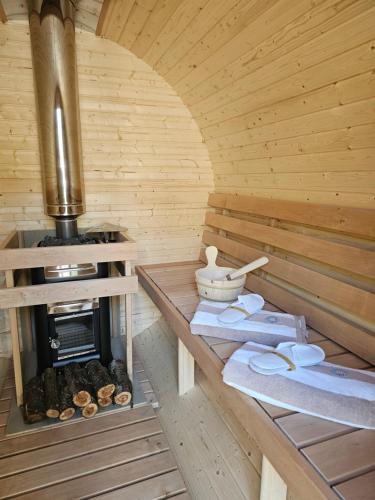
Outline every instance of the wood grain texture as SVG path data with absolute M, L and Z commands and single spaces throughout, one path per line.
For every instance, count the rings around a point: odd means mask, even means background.
M 44 428 L 10 437 L 1 437 L 1 455 L 0 498 L 7 498 L 20 495 L 32 498 L 38 497 L 45 498 L 54 492 L 58 498 L 67 497 L 72 498 L 83 497 L 88 490 L 95 496 L 102 494 L 114 498 L 123 498 L 128 495 L 140 497 L 147 490 L 147 498 L 158 498 L 169 492 L 170 496 L 187 493 L 183 478 L 179 472 L 158 419 L 150 405 L 145 405 L 135 409 L 112 412 L 102 415 L 98 415 L 89 421 L 73 420 L 66 424 L 53 428 Z
M 303 449 L 302 452 L 330 484 L 342 482 L 353 477 L 366 473 L 374 468 L 374 463 L 375 457 L 373 452 L 375 444 L 375 436 L 373 431 L 362 429 L 345 435 L 336 437 L 325 442 L 316 444 Z
M 54 247 L 24 248 L 8 248 L 1 250 L 1 257 L 0 270 L 34 268 L 40 266 L 65 264 L 84 263 L 89 259 L 92 263 L 114 261 L 122 258 L 124 259 L 135 260 L 137 255 L 137 248 L 135 242 L 124 242 L 122 243 L 108 243 L 105 248 L 97 244 L 81 246 L 78 245 Z
M 161 310 L 166 320 L 175 333 L 184 343 L 209 380 L 214 390 L 220 393 L 246 430 L 259 446 L 262 452 L 268 456 L 286 483 L 294 484 L 296 495 L 306 499 L 329 498 L 335 499 L 335 495 L 326 484 L 304 460 L 288 439 L 274 425 L 272 421 L 256 401 L 227 386 L 223 383 L 221 373 L 224 364 L 220 359 L 210 348 L 202 338 L 191 335 L 189 324 L 178 311 L 171 296 L 160 289 L 147 274 L 147 270 L 140 267 L 137 270 L 140 282 Z M 299 481 L 295 482 L 295 477 L 300 477 Z
M 0 22 L 5 23 L 6 23 L 8 19 L 6 13 L 4 9 L 4 7 L 1 1 L 0 2 Z
M 189 111 L 173 89 L 150 67 L 124 48 L 88 33 L 77 31 L 76 38 L 80 97 L 83 157 L 87 213 L 78 220 L 81 227 L 91 227 L 106 221 L 128 228 L 130 235 L 140 244 L 139 262 L 145 263 L 198 258 L 208 193 L 213 190 L 213 175 L 208 153 L 200 132 Z M 15 230 L 54 228 L 53 220 L 44 213 L 43 204 L 28 25 L 18 18 L 17 23 L 11 22 L 0 26 L 0 70 L 2 75 L 0 85 L 0 238 Z M 155 320 L 159 313 L 144 294 L 136 298 L 133 310 L 134 332 L 141 331 Z M 8 351 L 8 343 L 2 335 L 0 350 Z M 11 0 L 7 5 L 15 11 L 19 2 Z M 98 10 L 101 2 L 91 8 Z
M 336 206 L 332 206 L 321 204 L 311 204 L 300 202 L 291 201 L 267 200 L 260 198 L 230 194 L 213 193 L 209 195 L 209 204 L 211 207 L 256 215 L 288 221 L 309 226 L 315 226 L 323 229 L 352 234 L 360 235 L 367 238 L 371 238 L 375 236 L 375 227 L 374 214 L 373 210 Z
M 87 213 L 78 220 L 81 227 L 89 227 L 108 220 L 129 229 L 129 234 L 138 242 L 143 241 L 139 262 L 168 261 L 178 253 L 181 259 L 197 258 L 208 192 L 213 190 L 213 176 L 206 146 L 202 142 L 202 136 L 189 111 L 169 85 L 146 64 L 121 47 L 87 33 L 77 32 L 77 58 L 80 97 L 83 157 Z M 0 84 L 2 114 L 0 120 L 0 162 L 1 166 L 0 237 L 13 229 L 53 228 L 53 220 L 43 213 L 42 194 L 29 38 L 27 25 L 20 23 L 1 26 L 1 35 L 0 66 L 4 74 Z
M 296 3 L 290 0 L 246 1 L 231 0 L 225 2 L 183 0 L 176 6 L 175 2 L 130 3 L 132 12 L 124 14 L 121 2 L 106 2 L 100 34 L 123 45 L 144 59 L 176 89 L 196 119 L 208 146 L 214 169 L 216 191 L 255 195 L 267 199 L 279 198 L 296 201 L 315 202 L 352 207 L 373 208 L 373 161 L 364 159 L 364 148 L 373 158 L 375 125 L 373 102 L 375 96 L 374 75 L 373 26 L 375 19 L 375 9 L 372 0 L 325 0 L 315 3 L 306 0 Z
M 203 241 L 207 244 L 214 245 L 223 252 L 244 262 L 250 262 L 263 256 L 268 257 L 269 262 L 262 270 L 284 281 L 296 286 L 309 292 L 318 298 L 336 304 L 342 309 L 353 313 L 370 321 L 374 322 L 374 309 L 372 305 L 374 300 L 374 295 L 370 292 L 322 274 L 318 270 L 312 270 L 291 262 L 286 258 L 276 256 L 258 248 L 254 248 L 243 243 L 238 242 L 211 232 L 205 231 L 203 234 Z M 373 266 L 373 253 L 369 252 L 363 252 L 370 257 L 365 261 L 363 267 L 368 269 Z M 257 241 L 256 232 L 252 237 Z M 302 257 L 307 257 L 303 252 Z M 339 258 L 336 263 L 339 264 Z M 334 254 L 330 256 L 334 258 Z
M 96 297 L 102 297 L 132 293 L 136 293 L 138 289 L 137 276 L 126 276 L 122 277 L 103 278 L 97 279 L 76 281 L 73 286 L 68 282 L 54 283 L 21 287 L 16 287 L 0 290 L 0 305 L 2 309 L 21 307 L 48 303 L 52 300 L 58 302 L 62 302 L 70 300 L 78 300 Z
M 79 0 L 76 4 L 76 10 L 75 21 L 77 27 L 94 33 L 98 22 L 99 15 L 102 8 L 103 0 Z M 5 13 L 9 21 L 22 21 L 28 19 L 27 2 L 20 0 L 2 0 Z
M 375 487 L 375 471 L 373 471 L 342 483 L 333 488 L 339 495 L 342 500 L 351 499 L 372 500 L 374 495 Z
M 266 417 L 288 438 L 295 448 L 299 448 L 303 454 L 318 472 L 338 492 L 340 485 L 355 477 L 364 493 L 369 492 L 373 478 L 367 473 L 373 469 L 373 432 L 355 429 L 348 426 L 306 415 L 293 412 L 257 401 L 264 414 L 258 413 L 252 404 L 256 401 L 247 397 L 248 406 L 246 410 L 242 405 L 242 394 L 234 390 L 233 400 L 222 383 L 220 373 L 227 358 L 240 344 L 219 339 L 191 336 L 188 323 L 180 310 L 189 301 L 181 293 L 177 294 L 178 288 L 183 289 L 189 284 L 188 278 L 194 268 L 200 268 L 200 263 L 185 262 L 186 264 L 155 265 L 138 268 L 138 272 L 141 282 L 161 309 L 167 321 L 177 336 L 185 342 L 212 387 L 211 391 L 224 407 L 229 401 L 231 410 L 239 421 L 265 454 L 266 439 L 272 428 L 268 427 L 261 432 L 254 429 Z M 285 462 L 290 463 L 286 475 L 281 474 L 291 488 L 287 498 L 306 498 L 311 493 L 317 498 L 318 492 L 312 492 L 311 485 L 304 490 L 303 484 L 306 472 L 296 481 L 291 469 L 296 465 L 297 456 L 290 457 L 290 448 L 280 455 L 280 448 L 275 446 L 276 435 L 272 433 L 274 448 L 269 448 L 270 455 L 279 471 Z M 354 368 L 365 369 L 370 366 L 363 360 L 316 332 L 310 338 L 325 350 L 329 362 Z M 177 272 L 186 279 L 171 288 L 168 274 Z M 278 306 L 283 304 L 278 294 L 270 294 Z M 286 300 L 284 307 L 287 311 L 293 302 Z M 277 306 L 267 304 L 266 309 L 279 310 Z M 347 484 L 348 492 L 353 492 L 353 485 Z M 223 265 L 228 264 L 222 258 L 219 263 Z M 341 497 L 354 500 L 355 496 Z M 326 489 L 325 494 L 328 498 L 330 493 Z M 268 282 L 267 286 L 272 289 L 272 285 Z M 292 474 L 288 482 L 288 473 Z

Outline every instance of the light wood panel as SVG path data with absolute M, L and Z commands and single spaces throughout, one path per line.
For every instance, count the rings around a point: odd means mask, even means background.
M 360 209 L 354 209 L 337 206 L 319 205 L 309 205 L 305 203 L 284 201 L 281 203 L 277 200 L 266 200 L 259 198 L 215 193 L 209 196 L 209 205 L 215 208 L 260 215 L 260 216 L 284 220 L 334 231 L 360 235 L 366 238 L 370 238 L 375 237 L 375 226 L 374 213 L 372 210 Z
M 76 6 L 76 26 L 88 31 L 95 32 L 103 2 L 103 0 L 78 0 L 75 2 Z M 21 0 L 1 0 L 6 14 L 9 21 L 13 21 L 26 20 L 28 16 L 27 7 L 27 1 Z
M 256 195 L 264 198 L 316 202 L 334 205 L 368 208 L 374 206 L 374 146 L 375 130 L 374 103 L 375 91 L 374 78 L 375 56 L 373 37 L 375 10 L 373 0 L 322 0 L 318 2 L 285 0 L 251 1 L 232 0 L 224 2 L 204 0 L 183 0 L 176 6 L 176 2 L 146 2 L 141 5 L 131 1 L 131 13 L 125 13 L 121 2 L 105 1 L 98 33 L 124 45 L 155 68 L 178 92 L 196 119 L 206 141 L 214 167 L 216 191 Z
M 7 16 L 5 12 L 4 8 L 1 1 L 0 2 L 0 22 L 4 23 L 7 22 Z
M 249 434 L 257 440 L 262 451 L 271 458 L 273 464 L 288 483 L 288 498 L 318 498 L 321 492 L 324 498 L 337 498 L 331 489 L 324 488 L 324 492 L 313 491 L 315 486 L 322 489 L 322 478 L 338 492 L 348 490 L 347 500 L 356 498 L 354 485 L 348 482 L 356 480 L 359 490 L 368 496 L 374 478 L 366 472 L 373 470 L 373 432 L 366 430 L 361 430 L 318 418 L 285 410 L 257 401 L 266 413 L 256 415 L 252 418 L 250 413 L 257 410 L 252 405 L 256 401 L 246 396 L 247 408 L 241 407 L 242 395 L 239 391 L 228 392 L 226 386 L 222 384 L 221 374 L 222 368 L 228 356 L 241 344 L 213 338 L 208 343 L 208 337 L 191 336 L 188 323 L 184 317 L 183 307 L 190 303 L 187 297 L 183 297 L 182 302 L 175 299 L 178 288 L 182 291 L 189 285 L 189 275 L 193 272 L 192 265 L 197 269 L 202 264 L 188 262 L 176 264 L 137 268 L 140 279 L 150 295 L 160 307 L 174 333 L 185 342 L 212 385 L 213 390 L 222 402 L 233 395 L 230 407 Z M 329 362 L 353 368 L 368 369 L 369 365 L 362 359 L 348 352 L 310 328 L 310 341 L 322 347 L 325 351 Z M 302 473 L 292 472 L 292 468 L 302 465 L 298 460 L 298 455 L 292 454 L 297 447 L 308 461 L 302 462 L 306 467 Z M 179 273 L 180 278 L 185 272 L 185 281 L 171 288 L 169 278 L 169 274 Z M 292 447 L 280 453 L 282 443 L 276 444 L 277 438 L 287 436 Z M 276 429 L 282 433 L 273 433 L 272 446 L 268 454 L 264 448 L 269 435 Z M 276 498 L 277 493 L 285 492 L 285 487 L 279 484 L 274 492 L 269 492 L 267 498 Z M 266 420 L 270 426 L 266 429 L 262 430 L 254 428 Z M 314 476 L 316 470 L 315 484 L 304 485 L 308 474 L 311 480 Z M 258 291 L 252 280 L 247 285 L 249 289 Z M 266 310 L 280 310 L 276 307 L 266 303 Z M 282 305 L 274 293 L 275 304 Z M 287 467 L 285 476 L 281 471 L 283 466 Z M 285 302 L 286 309 L 290 311 L 288 301 Z M 329 330 L 340 330 L 339 325 Z M 223 259 L 219 259 L 222 265 L 227 264 Z
M 177 355 L 178 347 L 176 337 L 163 318 L 135 338 L 135 348 L 150 378 L 151 383 L 159 397 L 160 407 L 158 414 L 172 451 L 174 451 L 180 470 L 193 499 L 227 500 L 229 497 L 237 500 L 259 500 L 259 476 L 252 463 L 259 463 L 258 472 L 260 468 L 260 455 L 242 433 L 243 442 L 237 443 L 220 417 L 224 417 L 222 404 L 219 409 L 213 406 L 211 398 L 206 396 L 199 385 L 182 397 L 178 396 L 177 383 Z
M 19 495 L 32 498 L 47 497 L 54 492 L 57 498 L 65 497 L 74 498 L 84 496 L 91 487 L 91 496 L 103 494 L 115 498 L 123 498 L 128 495 L 137 497 L 146 490 L 149 498 L 161 498 L 167 491 L 171 497 L 183 492 L 188 496 L 184 482 L 171 453 L 159 422 L 151 406 L 145 405 L 135 409 L 113 412 L 97 416 L 89 421 L 75 420 L 55 428 L 45 428 L 11 437 L 1 438 L 1 457 L 0 498 Z
M 137 271 L 140 281 L 155 302 L 161 309 L 166 320 L 175 333 L 185 344 L 209 380 L 215 392 L 220 393 L 245 429 L 258 444 L 261 450 L 266 456 L 271 457 L 273 465 L 277 465 L 279 473 L 287 483 L 292 484 L 298 497 L 315 499 L 320 498 L 331 498 L 335 497 L 325 483 L 306 462 L 285 436 L 275 428 L 273 423 L 255 400 L 223 384 L 221 373 L 224 363 L 210 348 L 200 336 L 191 335 L 189 324 L 179 312 L 173 296 L 162 287 L 157 286 L 147 274 L 147 268 L 138 267 Z M 182 290 L 186 285 L 179 285 Z M 196 287 L 193 293 L 197 296 Z M 295 481 L 296 476 L 300 479 Z
M 140 243 L 140 262 L 168 261 L 178 253 L 181 259 L 197 257 L 208 192 L 213 190 L 213 178 L 206 146 L 202 142 L 202 137 L 188 110 L 168 84 L 144 63 L 119 46 L 85 33 L 77 33 L 77 52 L 80 95 L 83 151 L 87 212 L 79 221 L 81 226 L 87 227 L 107 220 L 129 228 L 130 235 Z M 0 86 L 2 113 L 0 121 L 0 171 L 2 196 L 0 202 L 0 235 L 4 235 L 13 228 L 30 229 L 53 227 L 53 221 L 43 213 L 37 134 L 28 30 L 27 25 L 9 23 L 1 27 L 0 66 L 4 74 Z
M 122 47 L 88 33 L 76 31 L 81 115 L 83 156 L 87 213 L 78 220 L 81 227 L 89 227 L 108 221 L 129 229 L 129 233 L 138 243 L 139 261 L 144 263 L 197 258 L 200 246 L 208 194 L 213 188 L 213 175 L 208 153 L 200 132 L 190 113 L 172 88 L 150 67 Z M 22 23 L 19 15 L 17 24 L 10 22 L 0 26 L 0 71 L 2 75 L 0 85 L 0 238 L 14 229 L 40 229 L 53 227 L 53 220 L 44 214 L 43 205 L 28 26 Z M 141 331 L 159 316 L 150 300 L 137 296 L 134 312 L 135 333 Z M 87 2 L 82 0 L 79 7 L 98 12 L 101 2 Z M 7 6 L 16 12 L 22 2 L 8 2 Z
M 273 246 L 339 268 L 371 278 L 375 278 L 375 262 L 373 258 L 373 252 L 358 248 L 336 243 L 329 241 L 321 240 L 305 234 L 300 234 L 243 220 L 237 219 L 223 215 L 208 213 L 206 217 L 206 221 L 207 225 L 232 233 L 258 241 L 264 244 Z

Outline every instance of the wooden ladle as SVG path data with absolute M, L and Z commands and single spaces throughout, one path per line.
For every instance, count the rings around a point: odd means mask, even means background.
M 236 279 L 247 273 L 252 271 L 258 268 L 263 266 L 269 262 L 269 259 L 266 257 L 261 257 L 234 271 L 226 275 L 226 279 L 230 281 L 231 280 Z

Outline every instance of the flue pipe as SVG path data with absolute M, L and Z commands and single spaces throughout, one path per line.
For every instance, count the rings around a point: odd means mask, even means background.
M 65 239 L 77 234 L 77 217 L 85 212 L 84 197 L 78 86 L 76 63 L 74 18 L 75 6 L 71 0 L 29 0 L 29 19 L 37 113 L 38 117 L 40 152 L 44 195 L 45 213 L 55 218 L 57 236 Z

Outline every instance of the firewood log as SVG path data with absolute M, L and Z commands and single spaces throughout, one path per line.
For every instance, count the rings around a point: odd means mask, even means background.
M 98 399 L 102 399 L 111 396 L 115 390 L 115 386 L 112 381 L 111 377 L 108 372 L 108 371 L 99 361 L 94 359 L 88 362 L 85 367 L 87 371 L 89 381 L 93 387 L 96 395 Z
M 113 401 L 111 396 L 103 398 L 98 398 L 98 403 L 99 407 L 107 407 L 111 405 L 112 405 Z
M 98 410 L 98 406 L 94 398 L 92 398 L 91 402 L 81 409 L 82 415 L 83 417 L 87 418 L 91 418 L 95 416 Z
M 125 362 L 118 360 L 113 360 L 109 366 L 109 371 L 111 375 L 113 381 L 115 385 L 114 398 L 115 403 L 119 405 L 123 406 L 131 402 L 132 394 L 132 384 L 128 376 L 126 369 Z
M 44 396 L 44 391 L 42 377 L 36 376 L 31 379 L 25 386 L 25 390 L 24 411 L 25 420 L 29 423 L 34 423 L 42 420 L 46 418 L 46 410 Z
M 58 383 L 59 397 L 59 405 L 60 413 L 59 418 L 61 421 L 65 421 L 71 418 L 75 413 L 75 408 L 73 402 L 72 394 L 69 389 L 66 383 L 65 378 L 63 373 L 59 373 L 57 379 Z
M 43 374 L 44 390 L 45 403 L 46 409 L 46 413 L 47 417 L 52 418 L 58 418 L 60 413 L 59 408 L 59 394 L 56 375 L 56 372 L 54 368 L 46 368 Z
M 71 363 L 73 364 L 66 365 L 64 370 L 66 383 L 72 395 L 73 399 L 73 403 L 77 406 L 82 408 L 88 405 L 91 401 L 91 390 L 86 371 L 85 369 L 80 367 L 78 363 Z

